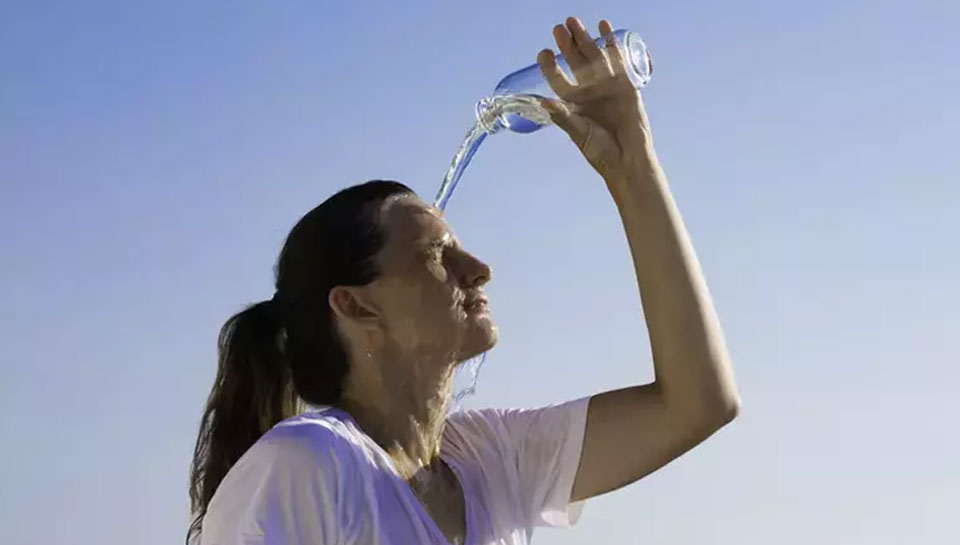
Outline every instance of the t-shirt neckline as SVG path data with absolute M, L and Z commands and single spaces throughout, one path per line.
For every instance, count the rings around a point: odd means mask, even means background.
M 390 469 L 393 477 L 401 484 L 404 491 L 420 516 L 427 521 L 431 532 L 444 543 L 453 545 L 445 536 L 419 499 L 417 498 L 409 484 L 402 479 L 391 458 L 382 447 L 365 434 L 356 421 L 347 411 L 335 406 L 328 405 L 314 407 L 317 412 L 329 413 L 350 423 L 358 432 L 362 434 L 376 447 L 378 455 L 383 459 Z M 464 472 L 459 462 L 450 457 L 444 430 L 444 435 L 441 439 L 441 450 L 439 457 L 451 470 L 458 481 L 463 497 L 465 522 L 465 528 L 463 545 L 474 545 L 476 540 L 474 509 L 472 503 L 473 496 L 472 492 L 468 487 L 468 480 L 464 478 Z

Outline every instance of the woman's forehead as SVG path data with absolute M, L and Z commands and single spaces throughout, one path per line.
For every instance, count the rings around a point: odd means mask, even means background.
M 449 234 L 450 230 L 440 210 L 435 207 L 428 205 L 415 196 L 407 195 L 388 199 L 384 204 L 382 220 L 382 224 L 389 237 L 396 242 L 401 242 L 415 243 L 425 239 L 434 239 L 443 237 Z

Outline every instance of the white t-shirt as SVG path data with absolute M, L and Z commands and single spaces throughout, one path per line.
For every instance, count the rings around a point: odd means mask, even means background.
M 387 453 L 360 430 L 348 414 L 335 408 L 324 408 L 284 420 L 259 439 L 228 472 L 212 499 L 202 526 L 200 545 L 449 545 L 407 484 L 400 479 Z M 569 503 L 581 452 L 589 397 L 564 403 L 535 409 L 511 410 L 490 409 L 458 411 L 449 415 L 441 443 L 441 457 L 458 477 L 464 493 L 466 520 L 465 545 L 527 545 L 535 526 L 570 526 L 578 520 L 583 502 Z

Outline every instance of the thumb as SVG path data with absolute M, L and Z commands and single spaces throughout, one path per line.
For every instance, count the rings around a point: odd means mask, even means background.
M 585 118 L 575 113 L 570 105 L 562 101 L 550 99 L 542 99 L 541 103 L 546 111 L 550 114 L 552 121 L 559 127 L 566 132 L 571 139 L 581 150 L 585 149 L 590 140 L 592 132 L 592 124 Z

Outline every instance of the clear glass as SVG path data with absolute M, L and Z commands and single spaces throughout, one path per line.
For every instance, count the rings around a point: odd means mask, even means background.
M 476 123 L 471 127 L 449 166 L 436 197 L 435 204 L 440 210 L 444 209 L 472 157 L 488 135 L 506 129 L 518 133 L 530 133 L 551 124 L 550 116 L 540 105 L 537 97 L 558 98 L 543 77 L 538 64 L 533 64 L 506 76 L 497 85 L 493 94 L 479 101 L 476 106 Z M 644 87 L 650 79 L 652 69 L 650 57 L 646 46 L 637 34 L 626 30 L 616 30 L 614 34 L 615 41 L 622 52 L 628 76 L 636 88 Z M 557 61 L 560 68 L 573 80 L 568 64 L 562 56 L 558 56 Z M 605 43 L 602 37 L 594 41 L 601 47 Z
M 492 96 L 482 99 L 476 106 L 477 123 L 489 134 L 505 128 L 515 133 L 528 133 L 533 132 L 549 124 L 549 116 L 530 95 L 549 98 L 558 98 L 542 75 L 538 64 L 535 63 L 505 76 L 497 85 Z M 636 88 L 641 88 L 649 82 L 652 69 L 651 61 L 646 45 L 637 33 L 622 29 L 614 32 L 614 37 L 620 50 L 624 53 L 624 57 L 627 73 Z M 571 80 L 575 81 L 568 65 L 563 56 L 558 56 L 557 61 L 559 66 Z M 598 46 L 604 46 L 604 38 L 600 37 L 595 40 Z

